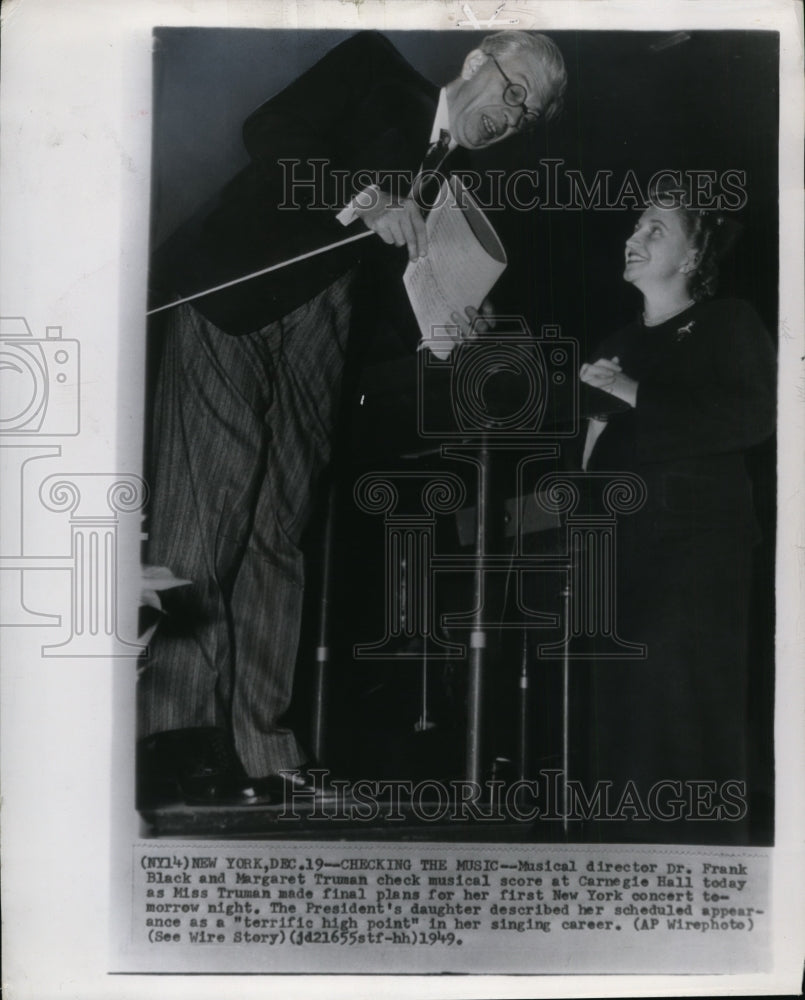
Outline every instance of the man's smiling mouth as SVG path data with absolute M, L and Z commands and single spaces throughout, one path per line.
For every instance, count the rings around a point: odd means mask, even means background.
M 495 124 L 489 116 L 483 113 L 482 118 L 482 123 L 486 137 L 490 139 L 496 138 L 498 136 L 499 132 Z

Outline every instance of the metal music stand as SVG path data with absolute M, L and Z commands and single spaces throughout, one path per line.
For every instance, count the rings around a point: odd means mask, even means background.
M 488 656 L 483 608 L 486 573 L 490 570 L 502 570 L 512 563 L 509 557 L 488 554 L 493 518 L 493 457 L 496 450 L 514 445 L 498 445 L 483 433 L 462 438 L 462 427 L 450 426 L 450 382 L 436 369 L 429 384 L 421 380 L 421 361 L 410 357 L 365 371 L 353 404 L 352 441 L 354 457 L 364 459 L 412 459 L 436 453 L 474 463 L 477 473 L 475 540 L 473 556 L 433 556 L 432 564 L 440 570 L 467 570 L 471 560 L 472 573 L 473 611 L 467 615 L 451 617 L 450 624 L 469 626 L 467 725 L 465 745 L 465 778 L 480 785 L 482 781 L 483 692 Z M 332 546 L 334 535 L 334 497 L 331 493 L 323 544 L 322 583 L 316 656 L 315 687 L 311 745 L 317 759 L 324 757 L 326 734 L 326 698 L 330 658 L 330 611 L 332 579 Z M 538 557 L 540 567 L 567 572 L 567 581 L 561 593 L 566 626 L 563 640 L 546 653 L 550 658 L 562 660 L 562 764 L 567 774 L 570 742 L 569 716 L 571 640 L 572 552 Z M 524 639 L 519 683 L 518 726 L 519 737 L 518 770 L 522 777 L 527 773 L 529 675 Z M 443 405 L 448 446 L 440 439 L 423 441 L 418 434 L 422 391 L 432 394 L 435 406 Z M 597 415 L 622 409 L 622 403 L 594 390 L 583 409 Z M 573 428 L 556 431 L 559 438 L 575 436 L 582 407 L 574 405 Z M 519 555 L 513 560 L 517 570 L 534 569 L 535 557 Z M 558 446 L 543 445 L 537 460 L 559 454 Z M 505 377 L 497 388 L 505 403 L 507 390 Z M 561 511 L 556 509 L 551 527 L 559 527 Z M 427 709 L 423 709 L 421 723 L 427 723 Z M 427 637 L 424 649 L 433 657 Z

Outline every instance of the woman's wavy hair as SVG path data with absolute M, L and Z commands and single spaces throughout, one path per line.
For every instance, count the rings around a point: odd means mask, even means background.
M 686 234 L 696 254 L 695 270 L 688 276 L 688 286 L 691 297 L 696 301 L 712 297 L 717 289 L 719 277 L 719 264 L 731 249 L 741 230 L 740 224 L 728 218 L 719 210 L 697 208 L 690 185 L 668 180 L 657 185 L 651 193 L 650 203 L 661 208 L 679 211 Z

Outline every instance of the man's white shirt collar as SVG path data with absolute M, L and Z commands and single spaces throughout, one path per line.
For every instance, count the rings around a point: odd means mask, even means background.
M 446 91 L 443 87 L 440 91 L 436 113 L 430 137 L 430 143 L 438 141 L 442 129 L 450 131 L 449 115 Z M 451 152 L 457 145 L 457 143 L 451 134 L 450 142 L 448 148 Z

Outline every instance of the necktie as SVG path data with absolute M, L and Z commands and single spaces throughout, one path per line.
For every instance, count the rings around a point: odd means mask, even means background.
M 428 210 L 435 201 L 441 186 L 441 178 L 434 175 L 449 152 L 450 135 L 447 130 L 441 128 L 439 138 L 429 146 L 419 171 L 412 185 L 411 196 L 422 209 Z

